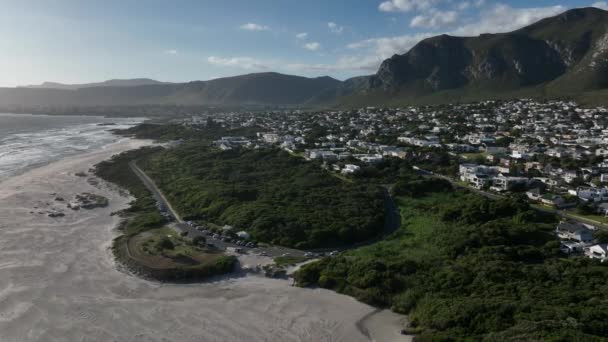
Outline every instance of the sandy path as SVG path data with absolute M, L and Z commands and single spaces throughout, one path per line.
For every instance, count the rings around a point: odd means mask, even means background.
M 88 170 L 92 165 L 116 153 L 142 145 L 142 142 L 124 140 L 99 151 L 72 157 L 28 172 L 0 183 L 0 342 L 49 341 L 334 341 L 354 342 L 370 340 L 355 326 L 357 322 L 375 309 L 330 291 L 293 288 L 285 281 L 251 276 L 195 285 L 161 285 L 118 272 L 108 249 L 119 218 L 109 216 L 111 212 L 124 208 L 129 201 L 103 183 L 100 188 L 93 187 L 83 178 L 75 176 L 75 172 Z M 110 198 L 110 207 L 88 211 L 72 211 L 64 208 L 66 204 L 54 201 L 54 192 L 67 199 L 86 190 Z M 384 311 L 379 323 L 376 315 L 362 323 L 370 336 L 399 341 L 397 322 L 401 317 Z M 50 208 L 63 211 L 67 216 L 60 218 L 51 218 L 37 212 Z

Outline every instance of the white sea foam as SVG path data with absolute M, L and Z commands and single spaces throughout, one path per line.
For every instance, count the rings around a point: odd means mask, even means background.
M 14 175 L 19 174 L 32 168 L 58 160 L 66 156 L 82 153 L 105 146 L 116 141 L 121 138 L 111 133 L 111 130 L 128 128 L 144 120 L 140 118 L 118 119 L 110 119 L 99 117 L 60 117 L 20 115 L 0 115 L 0 182 Z M 99 125 L 113 122 L 112 126 Z

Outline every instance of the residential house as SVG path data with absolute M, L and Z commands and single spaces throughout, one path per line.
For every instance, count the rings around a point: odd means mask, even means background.
M 597 203 L 601 202 L 608 201 L 608 188 L 583 187 L 579 187 L 576 194 L 580 200 L 586 202 Z
M 351 164 L 346 164 L 344 168 L 341 172 L 343 174 L 352 174 L 360 171 L 360 166 Z
M 575 241 L 578 242 L 589 243 L 593 241 L 593 233 L 591 229 L 581 223 L 567 222 L 561 221 L 556 229 L 556 233 L 559 238 L 563 240 Z
M 501 192 L 510 190 L 518 186 L 523 186 L 525 187 L 528 183 L 528 178 L 520 177 L 512 177 L 506 176 L 502 174 L 501 173 L 492 180 L 493 186 L 490 188 L 495 191 Z
M 608 257 L 608 244 L 598 244 L 593 246 L 585 247 L 584 250 L 584 255 L 592 259 L 596 259 L 602 261 L 600 262 L 604 262 Z

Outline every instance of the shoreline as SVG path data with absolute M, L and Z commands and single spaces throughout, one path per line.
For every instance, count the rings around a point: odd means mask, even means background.
M 114 258 L 111 249 L 112 242 L 120 233 L 117 228 L 121 218 L 110 214 L 126 208 L 131 200 L 117 186 L 100 181 L 97 187 L 89 184 L 86 177 L 76 177 L 75 173 L 88 171 L 92 166 L 116 153 L 142 146 L 148 142 L 124 139 L 97 150 L 65 158 L 11 177 L 0 183 L 0 329 L 3 333 L 3 341 L 18 341 L 81 340 L 85 336 L 92 340 L 131 340 L 136 338 L 154 341 L 170 340 L 265 341 L 370 341 L 355 324 L 361 321 L 372 338 L 378 341 L 412 341 L 408 337 L 399 335 L 400 328 L 394 320 L 406 320 L 404 316 L 385 311 L 381 311 L 392 319 L 373 320 L 378 314 L 367 316 L 376 309 L 347 296 L 323 289 L 303 289 L 290 286 L 289 281 L 247 275 L 235 278 L 218 277 L 203 283 L 175 284 L 152 282 L 124 272 Z M 65 217 L 54 218 L 38 214 L 33 210 L 58 209 L 66 205 L 54 201 L 54 196 L 66 197 L 87 191 L 97 193 L 109 198 L 109 207 L 75 211 L 64 209 Z
M 124 143 L 133 139 L 127 138 L 121 138 L 114 142 L 104 145 L 98 147 L 89 151 L 85 151 L 66 154 L 60 158 L 54 160 L 50 160 L 37 163 L 29 165 L 13 174 L 10 175 L 5 178 L 0 178 L 0 184 L 9 180 L 12 178 L 21 176 L 31 171 L 48 166 L 52 164 L 64 161 L 64 160 L 95 152 L 100 152 L 100 150 L 105 150 L 106 148 L 110 148 L 114 145 Z

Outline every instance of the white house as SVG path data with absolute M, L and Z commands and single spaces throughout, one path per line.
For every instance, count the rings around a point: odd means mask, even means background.
M 585 256 L 586 256 L 593 259 L 597 259 L 603 262 L 607 259 L 608 255 L 608 244 L 598 244 L 588 247 L 584 248 L 584 252 Z
M 479 189 L 491 184 L 496 171 L 494 168 L 482 165 L 470 164 L 460 164 L 459 168 L 459 172 L 461 181 L 467 182 Z
M 560 222 L 556 229 L 556 234 L 560 239 L 565 240 L 587 243 L 593 242 L 593 232 L 589 228 L 582 224 L 578 223 Z
M 592 202 L 594 203 L 608 201 L 608 188 L 583 187 L 579 187 L 577 190 L 577 195 L 579 199 L 585 202 Z
M 345 169 L 342 169 L 341 173 L 346 174 L 352 174 L 357 172 L 360 171 L 360 166 L 352 164 L 346 164 L 344 168 Z
M 524 186 L 528 184 L 528 178 L 520 177 L 511 177 L 505 176 L 502 174 L 500 174 L 494 178 L 492 182 L 493 182 L 492 190 L 501 192 L 503 191 L 507 191 L 518 185 L 524 185 Z
M 240 231 L 235 234 L 241 239 L 247 240 L 250 239 L 250 234 L 245 231 Z
M 275 143 L 279 142 L 280 138 L 278 134 L 272 133 L 265 133 L 267 134 L 263 134 L 262 139 L 267 143 Z

